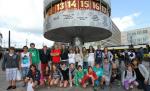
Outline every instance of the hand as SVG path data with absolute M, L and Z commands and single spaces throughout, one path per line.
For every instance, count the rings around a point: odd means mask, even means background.
M 129 83 L 133 82 L 131 81 L 133 80 L 129 80 Z
M 18 70 L 21 70 L 23 68 L 19 67 Z
M 148 80 L 147 82 L 145 79 L 144 84 L 148 84 Z

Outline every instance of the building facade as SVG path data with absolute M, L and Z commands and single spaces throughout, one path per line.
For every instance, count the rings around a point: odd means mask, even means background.
M 94 42 L 89 42 L 84 44 L 85 47 L 93 46 L 95 48 L 98 46 L 96 45 L 101 45 L 103 47 L 118 46 L 122 45 L 121 44 L 121 33 L 117 26 L 112 22 L 112 29 L 111 27 L 112 31 L 112 36 L 104 40 L 102 40 Z
M 150 27 L 146 27 L 148 28 L 143 28 L 137 29 L 126 31 L 121 33 L 121 37 L 122 45 L 132 45 L 130 44 L 134 45 L 145 44 L 150 44 Z

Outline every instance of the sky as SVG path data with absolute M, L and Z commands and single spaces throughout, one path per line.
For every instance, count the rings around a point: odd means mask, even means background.
M 43 45 L 52 46 L 53 44 L 53 42 L 48 40 L 43 37 L 43 0 L 0 0 L 0 31 L 3 35 L 3 40 L 2 45 L 3 47 L 7 47 L 8 37 L 8 32 L 10 29 L 11 33 L 11 46 L 13 46 L 21 48 L 26 44 L 26 39 L 29 47 L 29 43 L 33 42 L 35 43 L 37 48 L 41 48 Z M 112 10 L 111 17 L 113 21 L 118 27 L 120 30 L 121 31 L 128 31 L 134 29 L 146 27 L 150 27 L 150 17 L 149 19 L 150 14 L 149 10 L 150 8 L 149 3 L 150 5 L 150 0 L 111 0 L 111 8 Z

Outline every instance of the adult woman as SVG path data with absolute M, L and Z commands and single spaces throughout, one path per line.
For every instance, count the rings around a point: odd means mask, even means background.
M 145 88 L 147 88 L 148 81 L 149 73 L 145 66 L 142 64 L 140 64 L 139 60 L 136 58 L 132 60 L 133 67 L 135 71 L 137 79 L 136 77 L 136 80 L 139 84 L 138 88 L 140 89 L 144 89 L 144 91 L 148 91 L 149 90 Z

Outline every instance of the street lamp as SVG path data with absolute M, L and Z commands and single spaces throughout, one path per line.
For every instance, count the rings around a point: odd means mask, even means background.
M 2 47 L 2 34 L 0 32 L 0 47 Z

